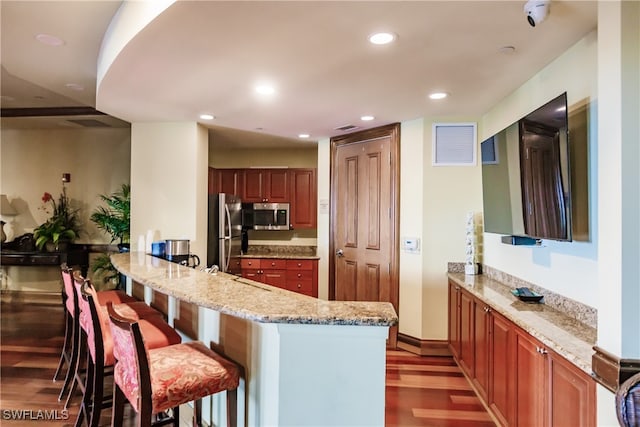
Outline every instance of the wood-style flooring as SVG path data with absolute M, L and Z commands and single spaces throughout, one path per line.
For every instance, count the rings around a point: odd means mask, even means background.
M 63 412 L 63 404 L 57 400 L 62 381 L 53 382 L 52 378 L 58 362 L 64 334 L 62 305 L 25 304 L 4 304 L 0 305 L 0 426 L 33 426 L 42 425 L 60 427 L 73 426 L 77 417 L 79 393 L 67 412 Z M 424 426 L 487 427 L 495 425 L 452 358 L 448 357 L 422 357 L 400 350 L 387 352 L 386 426 Z M 110 410 L 104 410 L 100 425 L 109 425 Z M 17 411 L 32 420 L 14 420 Z M 130 414 L 127 422 L 132 426 L 134 419 Z M 186 419 L 182 424 L 187 425 Z

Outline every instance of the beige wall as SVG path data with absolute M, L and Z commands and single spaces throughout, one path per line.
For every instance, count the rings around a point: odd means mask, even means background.
M 98 195 L 116 192 L 123 183 L 129 183 L 130 159 L 130 129 L 68 129 L 58 130 L 46 129 L 20 130 L 2 129 L 0 147 L 1 160 L 0 191 L 6 195 L 18 212 L 17 216 L 2 218 L 9 223 L 5 227 L 9 240 L 31 231 L 50 217 L 42 209 L 42 194 L 47 191 L 57 198 L 62 190 L 61 173 L 71 173 L 71 181 L 67 186 L 67 193 L 73 206 L 80 209 L 79 213 L 83 226 L 83 232 L 76 241 L 82 243 L 109 243 L 110 238 L 96 228 L 89 218 L 92 211 L 101 203 Z M 59 288 L 60 277 L 59 268 L 39 268 L 9 267 L 2 288 L 29 290 L 55 290 Z
M 217 149 L 211 140 L 209 146 L 209 166 L 216 168 L 236 168 L 263 167 L 313 168 L 317 167 L 318 160 L 317 149 L 316 145 L 306 148 L 279 148 L 257 149 Z
M 593 307 L 597 307 L 597 271 L 598 261 L 595 228 L 597 213 L 595 184 L 593 179 L 597 179 L 595 167 L 592 168 L 591 200 L 589 206 L 591 217 L 591 240 L 584 242 L 564 242 L 544 241 L 543 247 L 516 247 L 500 243 L 500 234 L 484 233 L 484 262 L 488 265 Z M 485 114 L 482 120 L 481 140 L 492 135 L 566 90 L 570 112 L 577 108 L 583 108 L 585 103 L 592 112 L 590 117 L 598 117 L 595 112 L 597 95 L 597 35 L 595 31 L 585 37 Z M 595 133 L 590 128 L 589 144 L 592 161 L 597 144 Z M 594 121 L 589 126 L 597 126 Z

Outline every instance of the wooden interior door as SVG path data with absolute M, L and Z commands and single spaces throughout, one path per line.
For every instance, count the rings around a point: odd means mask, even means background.
M 362 132 L 340 140 L 332 140 L 332 182 L 331 186 L 332 202 L 332 238 L 330 246 L 334 255 L 330 266 L 332 282 L 330 286 L 330 298 L 347 301 L 383 301 L 392 303 L 398 313 L 398 307 L 397 210 L 397 154 L 399 126 L 394 125 Z M 389 346 L 395 347 L 397 336 L 397 326 L 390 331 Z

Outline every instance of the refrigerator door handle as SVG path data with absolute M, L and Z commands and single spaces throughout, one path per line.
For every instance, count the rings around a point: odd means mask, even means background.
M 231 217 L 229 208 L 227 204 L 225 203 L 226 218 L 227 222 L 228 230 L 228 237 L 225 232 L 223 241 L 228 247 L 226 256 L 223 257 L 223 262 L 222 271 L 227 273 L 230 262 L 231 252 L 231 238 L 232 234 L 231 223 Z

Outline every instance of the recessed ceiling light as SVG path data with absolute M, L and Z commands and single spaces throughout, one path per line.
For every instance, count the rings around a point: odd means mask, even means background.
M 82 91 L 84 90 L 84 86 L 80 84 L 74 83 L 69 83 L 65 84 L 65 86 L 70 89 L 77 91 Z
M 64 40 L 60 39 L 59 37 L 47 34 L 37 34 L 35 37 L 38 41 L 44 44 L 51 46 L 60 46 L 65 44 Z
M 262 84 L 255 87 L 256 92 L 263 95 L 270 95 L 275 93 L 275 89 L 273 86 L 266 84 Z
M 370 121 L 374 120 L 374 116 L 369 115 L 365 115 L 361 117 L 361 120 L 364 121 Z
M 445 92 L 434 92 L 429 95 L 429 98 L 433 100 L 438 100 L 446 98 L 449 95 Z
M 302 133 L 297 136 L 300 138 L 309 138 L 310 136 L 311 135 L 304 133 Z
M 202 114 L 198 117 L 203 120 L 210 120 L 214 119 L 214 116 L 210 114 Z
M 394 33 L 386 32 L 376 32 L 378 33 L 374 33 L 369 36 L 369 40 L 372 44 L 381 45 L 387 44 L 390 43 L 396 39 L 396 35 Z

